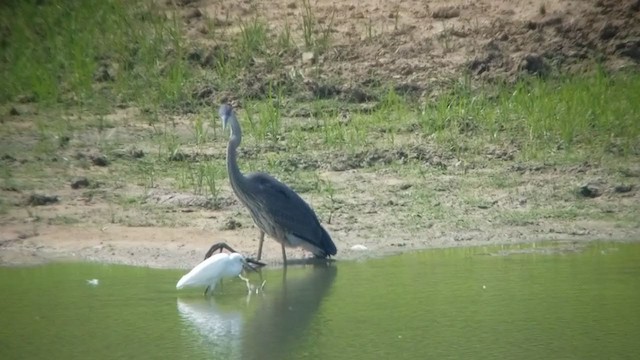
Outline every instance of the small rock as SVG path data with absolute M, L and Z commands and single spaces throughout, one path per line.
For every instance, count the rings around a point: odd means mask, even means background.
M 194 48 L 189 51 L 186 55 L 187 60 L 193 63 L 200 63 L 201 60 L 203 55 L 202 54 L 202 50 L 198 48 Z
M 360 103 L 371 101 L 376 99 L 375 96 L 371 95 L 367 93 L 361 89 L 356 87 L 350 88 L 352 87 L 345 87 L 342 91 L 342 98 L 349 102 Z
M 351 247 L 351 250 L 358 251 L 364 251 L 369 249 L 365 246 L 360 244 L 356 244 Z
M 86 188 L 87 187 L 90 185 L 89 180 L 85 177 L 75 177 L 71 182 L 71 188 L 74 189 Z
M 100 154 L 98 155 L 93 155 L 91 156 L 91 160 L 94 165 L 104 167 L 109 165 L 109 161 L 105 155 Z
M 145 155 L 144 151 L 140 149 L 134 148 L 132 148 L 129 152 L 130 156 L 135 159 L 138 159 L 144 157 Z
M 528 20 L 525 25 L 527 29 L 532 30 L 536 30 L 540 25 L 539 23 L 531 20 Z
M 69 143 L 71 139 L 70 136 L 66 135 L 63 135 L 58 138 L 58 144 L 60 148 L 65 148 Z
M 206 85 L 201 88 L 196 90 L 193 94 L 194 97 L 200 100 L 203 100 L 211 98 L 215 94 L 215 90 L 212 86 Z
M 205 35 L 209 34 L 209 27 L 207 25 L 203 24 L 202 24 L 198 26 L 197 27 L 197 31 L 202 34 Z
M 484 59 L 476 58 L 471 61 L 467 65 L 469 70 L 474 71 L 475 75 L 479 75 L 489 70 L 488 62 Z
M 460 16 L 460 11 L 458 8 L 451 6 L 444 6 L 437 9 L 432 13 L 432 17 L 435 19 L 447 19 L 454 18 Z
M 615 51 L 620 54 L 628 57 L 635 61 L 640 61 L 640 39 L 631 40 L 626 40 L 619 43 L 615 45 Z
M 20 189 L 15 185 L 8 183 L 10 184 L 5 183 L 4 185 L 0 186 L 0 189 L 5 191 L 16 192 L 20 192 Z
M 56 203 L 60 200 L 59 199 L 57 195 L 32 194 L 31 194 L 26 203 L 32 206 L 41 206 Z
M 9 115 L 14 116 L 19 116 L 20 114 L 19 110 L 15 107 L 13 105 L 9 111 Z
M 315 97 L 319 99 L 323 99 L 332 98 L 340 94 L 341 90 L 337 86 L 329 84 L 322 84 L 314 82 L 311 82 L 307 84 L 309 86 L 310 90 Z
M 309 65 L 313 65 L 315 63 L 316 59 L 314 52 L 303 52 L 302 55 L 302 60 L 303 64 Z
M 609 22 L 606 22 L 601 29 L 599 35 L 601 40 L 608 40 L 614 37 L 618 33 L 619 29 L 616 25 Z
M 234 230 L 238 228 L 242 227 L 241 223 L 236 220 L 232 218 L 230 218 L 221 226 L 221 230 Z
M 184 17 L 187 19 L 199 18 L 203 15 L 201 11 L 197 8 L 194 8 L 188 11 L 187 12 Z
M 597 185 L 590 183 L 589 183 L 580 187 L 579 192 L 582 196 L 590 198 L 595 198 L 603 194 L 601 190 Z
M 548 26 L 555 26 L 559 25 L 563 23 L 563 18 L 558 16 L 553 16 L 541 22 L 541 25 L 545 27 Z
M 399 94 L 401 95 L 414 94 L 418 94 L 422 92 L 424 90 L 420 85 L 411 83 L 401 83 L 394 86 L 394 91 Z
M 88 279 L 90 280 L 86 280 L 88 285 L 95 286 L 99 285 L 99 280 L 97 279 Z
M 539 55 L 535 53 L 532 53 L 525 55 L 520 64 L 520 70 L 526 70 L 528 73 L 536 75 L 545 75 L 548 71 L 547 65 L 545 63 L 543 58 Z
M 115 81 L 116 73 L 115 75 L 115 70 L 111 65 L 107 64 L 101 64 L 96 71 L 94 75 L 94 80 L 97 82 L 110 82 Z
M 24 94 L 17 96 L 16 100 L 20 103 L 32 103 L 36 101 L 36 96 L 32 94 Z
M 175 162 L 183 161 L 187 160 L 189 157 L 188 155 L 180 151 L 175 151 L 169 156 L 169 160 L 172 161 L 177 161 Z
M 183 7 L 196 2 L 198 0 L 167 0 L 166 3 L 168 5 L 174 5 Z
M 12 163 L 17 161 L 17 159 L 11 155 L 9 154 L 4 154 L 4 155 L 0 157 L 0 160 L 7 161 L 5 162 L 10 162 Z
M 482 209 L 488 209 L 492 207 L 494 203 L 493 202 L 491 203 L 485 203 L 479 204 L 478 203 L 477 208 Z
M 621 184 L 623 185 L 619 185 L 615 186 L 614 191 L 617 193 L 626 193 L 630 192 L 633 188 L 633 186 L 631 185 L 627 185 Z

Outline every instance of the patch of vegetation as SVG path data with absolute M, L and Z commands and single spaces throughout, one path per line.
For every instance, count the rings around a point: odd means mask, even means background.
M 232 37 L 204 55 L 194 51 L 186 39 L 179 15 L 167 16 L 167 10 L 150 1 L 106 0 L 97 4 L 58 1 L 42 2 L 32 1 L 6 1 L 0 8 L 0 18 L 4 24 L 0 73 L 5 82 L 0 92 L 0 102 L 30 98 L 42 103 L 88 106 L 100 121 L 116 104 L 140 104 L 153 110 L 149 122 L 161 121 L 156 111 L 161 108 L 175 109 L 187 107 L 190 112 L 210 111 L 210 102 L 202 102 L 202 97 L 217 90 L 226 90 L 250 97 L 256 95 L 241 91 L 243 74 L 259 69 L 263 74 L 280 71 L 279 51 L 301 45 L 318 52 L 327 47 L 332 22 L 318 25 L 310 1 L 301 1 L 303 44 L 295 44 L 288 27 L 275 34 L 258 15 L 238 20 L 240 32 L 230 35 L 215 33 L 217 37 Z M 638 152 L 640 102 L 636 101 L 640 88 L 640 76 L 634 73 L 610 75 L 601 70 L 590 76 L 577 76 L 547 80 L 535 77 L 522 80 L 515 85 L 485 85 L 475 89 L 467 77 L 434 100 L 423 101 L 398 93 L 394 87 L 381 84 L 375 90 L 378 105 L 368 109 L 347 108 L 348 122 L 338 110 L 349 102 L 331 102 L 323 106 L 323 100 L 307 102 L 312 119 L 318 126 L 312 129 L 284 128 L 283 111 L 294 105 L 288 99 L 301 85 L 291 76 L 258 79 L 258 100 L 246 106 L 247 136 L 276 143 L 286 137 L 295 147 L 312 143 L 355 152 L 374 144 L 394 147 L 417 135 L 434 140 L 456 154 L 483 152 L 482 143 L 509 143 L 527 157 L 542 157 L 551 152 L 580 148 L 629 154 Z M 71 134 L 82 125 L 58 116 L 54 121 L 43 118 L 36 123 L 40 133 L 38 148 L 43 154 L 65 145 Z M 194 135 L 201 146 L 206 140 L 205 117 L 199 116 L 194 123 Z M 171 157 L 181 150 L 171 133 L 165 130 L 167 156 Z M 339 94 L 341 90 L 329 86 L 321 91 L 316 89 L 311 92 Z M 212 82 L 214 91 L 201 88 L 202 79 Z
M 0 101 L 14 100 L 20 97 L 51 104 L 60 102 L 108 108 L 110 104 L 142 101 L 156 105 L 175 106 L 187 98 L 191 74 L 185 56 L 185 46 L 179 22 L 166 16 L 153 2 L 110 0 L 93 3 L 78 1 L 31 1 L 5 1 L 0 7 L 0 19 L 3 25 L 2 56 L 0 60 L 0 76 L 5 79 L 0 94 Z
M 245 172 L 266 171 L 320 202 L 319 211 L 329 220 L 345 206 L 334 182 L 320 179 L 320 170 L 339 171 L 356 169 L 392 175 L 411 182 L 414 187 L 381 201 L 390 192 L 374 191 L 370 206 L 398 209 L 398 217 L 422 227 L 425 220 L 448 220 L 470 229 L 476 220 L 464 212 L 493 209 L 496 201 L 483 190 L 514 191 L 523 180 L 503 169 L 485 174 L 480 170 L 491 165 L 534 160 L 547 164 L 599 163 L 612 158 L 629 158 L 640 154 L 640 73 L 611 74 L 601 70 L 588 75 L 522 79 L 514 84 L 474 84 L 468 77 L 440 90 L 437 96 L 416 97 L 396 85 L 373 80 L 370 86 L 348 93 L 342 79 L 304 74 L 284 64 L 289 59 L 301 60 L 299 52 L 313 53 L 312 63 L 331 46 L 332 18 L 319 24 L 309 1 L 301 1 L 302 25 L 297 35 L 287 21 L 284 28 L 272 29 L 260 16 L 238 19 L 239 31 L 227 34 L 217 31 L 212 23 L 209 37 L 216 45 L 208 49 L 188 42 L 180 16 L 156 2 L 144 0 L 107 0 L 98 2 L 17 0 L 0 3 L 0 78 L 0 108 L 6 115 L 15 104 L 37 103 L 39 111 L 7 117 L 9 126 L 0 127 L 0 172 L 5 192 L 67 186 L 76 172 L 88 172 L 111 188 L 138 187 L 124 198 L 99 196 L 106 188 L 85 196 L 90 200 L 111 202 L 123 208 L 110 211 L 111 222 L 144 225 L 171 224 L 170 214 L 138 220 L 131 214 L 144 208 L 144 194 L 160 187 L 207 197 L 217 204 L 228 184 L 224 159 L 227 134 L 222 134 L 215 109 L 218 101 L 239 99 L 238 115 L 245 132 L 238 162 Z M 568 207 L 555 210 L 529 210 L 496 216 L 498 222 L 525 226 L 538 218 L 573 220 L 592 216 L 598 208 L 585 205 L 585 209 Z M 576 201 L 565 188 L 545 197 L 562 202 Z M 99 152 L 111 159 L 108 166 L 96 167 L 91 160 L 91 152 Z M 473 181 L 459 181 L 455 188 L 440 178 L 461 177 L 474 170 Z M 138 158 L 121 154 L 133 143 L 146 149 Z M 119 118 L 113 113 L 133 107 L 141 113 Z M 75 219 L 59 217 L 53 223 L 72 223 Z M 541 202 L 544 196 L 536 193 L 531 202 Z M 5 200 L 0 203 L 0 213 L 10 206 Z M 369 39 L 373 36 L 369 18 Z
M 475 92 L 466 86 L 459 87 L 422 108 L 419 118 L 423 131 L 433 134 L 435 138 L 455 150 L 464 152 L 466 145 L 472 144 L 468 137 L 481 138 L 484 143 L 509 143 L 526 151 L 527 155 L 535 157 L 563 150 L 585 147 L 598 153 L 614 150 L 620 155 L 638 153 L 639 147 L 640 123 L 636 121 L 640 112 L 640 103 L 634 100 L 640 92 L 640 75 L 636 73 L 610 75 L 600 70 L 593 76 L 573 76 L 561 79 L 544 80 L 539 78 L 530 78 L 521 81 L 514 86 L 486 86 Z
M 49 225 L 69 225 L 76 224 L 80 222 L 80 219 L 77 218 L 72 216 L 62 215 L 57 215 L 46 220 Z

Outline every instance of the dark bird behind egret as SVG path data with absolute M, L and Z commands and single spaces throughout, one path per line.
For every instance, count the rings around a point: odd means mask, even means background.
M 327 231 L 322 227 L 313 209 L 295 192 L 287 186 L 266 173 L 253 173 L 245 176 L 241 173 L 237 163 L 237 155 L 236 151 L 242 140 L 241 128 L 231 105 L 225 104 L 220 107 L 219 112 L 224 130 L 228 125 L 231 130 L 230 138 L 227 149 L 227 166 L 230 182 L 235 194 L 249 211 L 253 220 L 260 230 L 260 238 L 257 259 L 261 259 L 264 236 L 268 235 L 281 244 L 282 250 L 283 262 L 286 266 L 286 256 L 285 247 L 301 247 L 312 253 L 318 258 L 326 258 L 337 253 L 336 247 Z
M 176 285 L 176 289 L 181 289 L 185 287 L 206 286 L 205 295 L 213 291 L 220 280 L 224 278 L 229 278 L 237 276 L 241 278 L 247 285 L 248 290 L 251 291 L 249 280 L 241 275 L 244 265 L 249 266 L 246 261 L 243 255 L 236 253 L 219 253 L 209 257 L 197 265 L 188 273 L 181 278 Z

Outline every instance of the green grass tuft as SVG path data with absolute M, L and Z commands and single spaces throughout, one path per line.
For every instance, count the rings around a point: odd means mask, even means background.
M 52 1 L 42 2 L 33 1 L 12 1 L 0 6 L 0 18 L 5 30 L 0 61 L 0 76 L 4 79 L 0 94 L 0 102 L 12 101 L 21 96 L 34 97 L 37 101 L 47 104 L 66 102 L 93 105 L 105 102 L 119 102 L 140 101 L 167 106 L 176 106 L 186 99 L 185 85 L 190 81 L 190 71 L 184 55 L 185 47 L 179 20 L 170 19 L 151 2 L 141 1 L 108 0 L 96 2 L 70 1 Z

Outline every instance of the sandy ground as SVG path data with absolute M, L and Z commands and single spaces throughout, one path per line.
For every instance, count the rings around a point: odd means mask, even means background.
M 399 90 L 424 96 L 439 92 L 437 84 L 449 82 L 468 70 L 478 79 L 514 79 L 520 72 L 544 73 L 550 68 L 573 70 L 592 65 L 593 56 L 600 56 L 606 66 L 613 69 L 638 66 L 640 59 L 640 1 L 595 0 L 591 1 L 486 0 L 422 1 L 417 0 L 395 1 L 369 0 L 341 2 L 319 0 L 310 2 L 319 25 L 331 29 L 331 49 L 310 61 L 344 81 L 337 92 L 344 95 L 377 79 L 395 81 Z M 535 187 L 540 193 L 556 191 L 560 183 L 572 188 L 596 178 L 606 194 L 594 200 L 601 211 L 626 211 L 640 200 L 638 189 L 638 158 L 629 160 L 631 188 L 623 193 L 614 192 L 617 178 L 594 165 L 581 169 L 525 169 L 521 171 L 522 184 L 516 192 L 485 194 L 493 200 L 488 204 L 466 209 L 457 202 L 455 185 L 459 179 L 475 173 L 444 174 L 419 186 L 448 186 L 448 207 L 473 219 L 473 226 L 457 227 L 455 221 L 430 221 L 426 215 L 403 213 L 403 205 L 411 199 L 412 184 L 406 185 L 382 171 L 374 174 L 357 170 L 320 169 L 321 175 L 334 183 L 343 202 L 330 223 L 323 219 L 338 248 L 337 260 L 360 259 L 428 248 L 504 244 L 550 240 L 581 242 L 596 240 L 640 240 L 637 226 L 621 226 L 616 222 L 592 220 L 561 220 L 541 219 L 517 225 L 491 223 L 482 219 L 494 211 L 517 210 L 535 205 L 520 196 Z M 182 204 L 170 206 L 160 203 L 158 212 L 171 219 L 170 225 L 146 220 L 150 215 L 138 210 L 113 209 L 107 203 L 71 190 L 67 185 L 54 190 L 61 202 L 36 208 L 18 206 L 0 217 L 0 265 L 31 265 L 53 260 L 70 259 L 157 267 L 188 268 L 197 263 L 211 244 L 224 241 L 248 256 L 256 256 L 258 232 L 227 186 L 222 194 L 223 206 L 215 210 Z M 217 31 L 238 32 L 237 18 L 260 14 L 276 32 L 287 24 L 301 33 L 301 2 L 278 0 L 258 3 L 250 1 L 169 1 L 167 7 L 177 11 L 187 26 L 189 37 L 206 50 L 221 45 L 212 40 L 211 19 Z M 313 70 L 301 52 L 285 58 L 284 75 L 294 70 L 305 76 Z M 267 238 L 264 253 L 266 263 L 280 265 L 280 246 Z M 494 168 L 476 169 L 477 173 L 493 171 L 500 175 L 517 165 L 507 159 Z M 393 218 L 414 216 L 420 224 L 409 230 Z M 248 93 L 254 84 L 279 74 L 257 74 L 249 80 Z M 288 249 L 288 258 L 299 259 L 308 256 L 302 250 Z M 41 219 L 59 219 L 70 215 L 81 221 L 68 224 Z M 22 199 L 25 195 L 2 189 L 2 197 Z M 124 130 L 135 141 L 136 129 L 129 126 Z M 108 221 L 109 216 L 123 218 L 127 221 Z M 312 91 L 318 86 L 310 79 L 307 84 Z M 353 250 L 354 245 L 364 245 L 368 250 Z M 306 197 L 316 208 L 320 200 Z M 214 150 L 223 155 L 224 144 Z M 556 200 L 558 206 L 566 206 L 565 200 Z M 238 219 L 242 226 L 228 226 Z M 121 186 L 104 191 L 122 191 Z M 458 160 L 448 159 L 449 166 Z
M 19 229 L 4 226 L 0 250 L 0 265 L 35 265 L 57 260 L 91 261 L 163 268 L 189 268 L 201 261 L 204 254 L 213 243 L 226 242 L 245 255 L 255 257 L 258 245 L 256 229 L 226 232 L 187 228 L 134 227 L 113 225 L 102 228 L 92 228 L 72 226 L 45 226 L 38 230 L 38 234 L 27 239 L 19 239 L 25 235 Z M 354 238 L 343 239 L 339 234 L 333 234 L 339 250 L 336 260 L 360 260 L 411 251 L 433 248 L 501 245 L 552 240 L 578 245 L 595 240 L 626 241 L 639 241 L 637 231 L 611 228 L 607 226 L 599 228 L 598 224 L 573 224 L 567 228 L 540 234 L 541 229 L 528 229 L 516 228 L 442 234 L 430 234 L 426 231 L 422 239 L 373 239 L 365 240 Z M 263 251 L 263 260 L 270 266 L 282 266 L 280 246 L 268 238 Z M 288 258 L 297 262 L 311 255 L 299 249 L 287 249 Z M 368 250 L 351 249 L 355 245 L 364 245 Z

